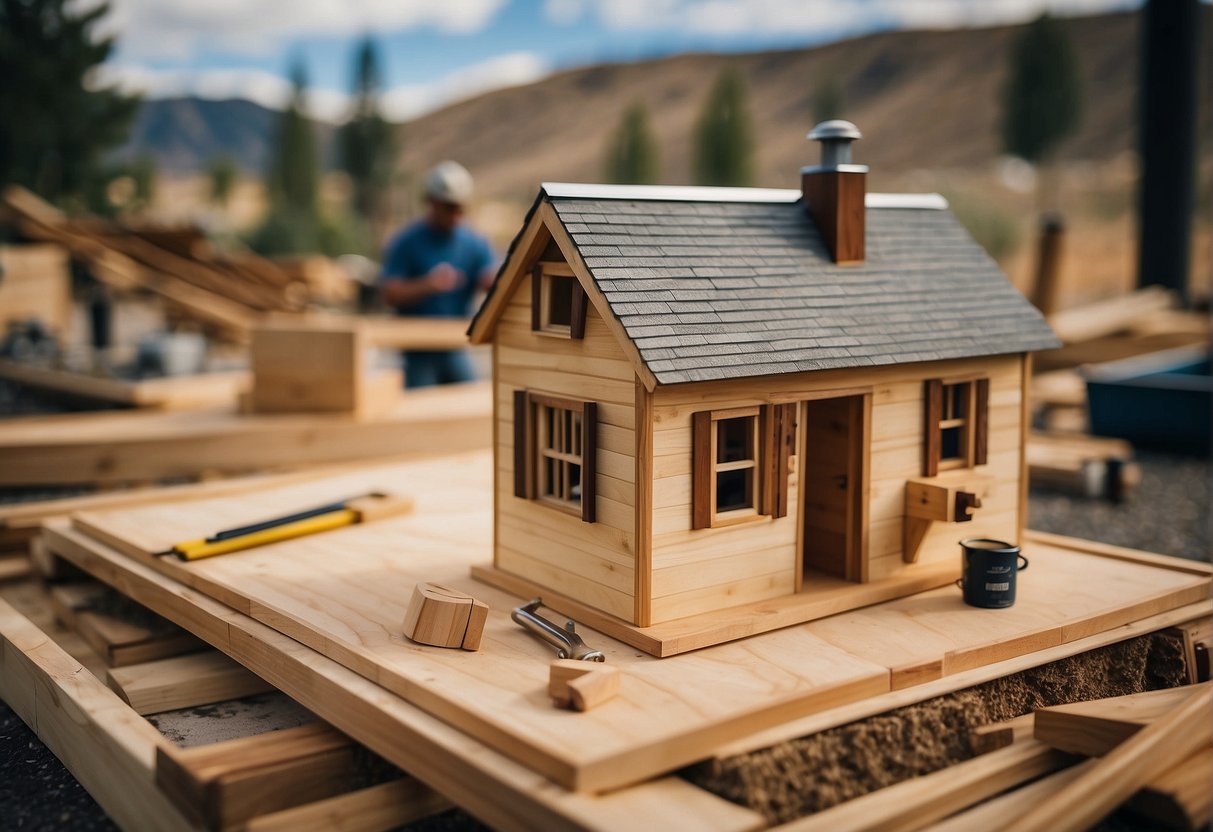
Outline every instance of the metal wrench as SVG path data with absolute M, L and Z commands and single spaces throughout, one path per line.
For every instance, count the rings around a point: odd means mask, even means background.
M 542 606 L 542 598 L 537 598 L 513 610 L 511 617 L 517 624 L 537 635 L 557 649 L 558 659 L 571 659 L 586 661 L 605 662 L 603 652 L 589 648 L 575 631 L 575 622 L 567 620 L 564 629 L 559 628 L 556 624 L 536 614 L 535 610 Z

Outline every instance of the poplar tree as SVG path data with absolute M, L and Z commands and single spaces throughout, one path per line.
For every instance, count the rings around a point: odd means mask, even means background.
M 1003 92 L 1003 110 L 1001 128 L 1004 151 L 1034 163 L 1044 161 L 1058 143 L 1077 127 L 1081 112 L 1082 97 L 1078 66 L 1071 42 L 1062 22 L 1045 13 L 1027 25 L 1017 37 L 1012 47 L 1008 77 Z
M 745 99 L 746 93 L 741 76 L 734 69 L 725 69 L 714 84 L 696 127 L 695 140 L 694 173 L 696 182 L 702 185 L 743 186 L 751 183 L 752 140 Z
M 289 103 L 279 120 L 275 143 L 268 170 L 267 187 L 272 209 L 288 211 L 310 217 L 316 215 L 319 169 L 313 125 L 305 113 L 307 81 L 306 71 L 302 62 L 296 62 L 291 68 L 292 95 Z
M 366 35 L 356 51 L 353 91 L 353 115 L 339 132 L 340 163 L 343 170 L 349 175 L 353 188 L 353 204 L 355 212 L 367 221 L 372 221 L 381 209 L 383 200 L 390 184 L 391 169 L 395 150 L 392 128 L 380 113 L 379 100 L 382 90 L 382 76 L 376 47 L 371 37 Z
M 94 5 L 61 0 L 0 0 L 0 184 L 18 183 L 55 202 L 81 202 L 103 172 L 105 152 L 124 141 L 140 101 L 111 87 L 86 86 L 85 79 L 110 56 L 115 39 L 94 37 L 93 30 L 109 11 L 108 2 Z
M 619 184 L 652 184 L 658 181 L 657 148 L 650 129 L 646 109 L 642 103 L 636 102 L 625 111 L 609 145 L 605 167 L 606 178 L 609 182 Z

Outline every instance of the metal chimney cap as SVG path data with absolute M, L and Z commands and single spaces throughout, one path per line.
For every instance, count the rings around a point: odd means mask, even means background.
M 840 119 L 832 119 L 817 124 L 807 135 L 808 140 L 821 141 L 852 141 L 862 138 L 862 134 L 854 124 L 848 121 Z

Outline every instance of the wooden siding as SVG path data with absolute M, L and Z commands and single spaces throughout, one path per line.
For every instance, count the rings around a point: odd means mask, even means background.
M 588 308 L 584 338 L 579 340 L 531 331 L 531 274 L 519 281 L 498 323 L 494 338 L 495 365 L 497 498 L 495 563 L 498 568 L 525 577 L 633 623 L 637 620 L 636 586 L 636 373 L 595 308 Z M 543 503 L 514 497 L 514 429 L 513 392 L 520 389 L 598 403 L 596 523 L 586 523 L 578 516 Z
M 989 463 L 976 469 L 997 481 L 972 523 L 935 525 L 926 536 L 918 563 L 935 563 L 959 556 L 958 539 L 971 536 L 988 536 L 1017 541 L 1021 486 L 1022 358 L 1010 356 L 860 370 L 845 370 L 659 388 L 653 393 L 652 538 L 652 623 L 793 593 L 801 561 L 796 532 L 801 520 L 799 480 L 804 438 L 804 408 L 800 410 L 795 459 L 789 485 L 789 515 L 780 519 L 765 518 L 725 528 L 692 530 L 692 412 L 819 397 L 824 390 L 847 396 L 870 390 L 872 401 L 869 447 L 867 579 L 877 581 L 916 567 L 901 561 L 906 479 L 921 476 L 923 438 L 924 378 L 989 377 Z

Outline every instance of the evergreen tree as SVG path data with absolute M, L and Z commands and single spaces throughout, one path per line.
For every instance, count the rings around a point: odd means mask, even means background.
M 316 216 L 319 173 L 315 136 L 312 123 L 305 113 L 307 80 L 305 68 L 301 62 L 296 62 L 290 71 L 293 90 L 291 100 L 279 121 L 274 150 L 271 156 L 267 179 L 267 190 L 270 198 L 271 210 L 284 211 L 310 218 Z
M 229 155 L 219 154 L 212 159 L 209 166 L 209 173 L 211 184 L 210 202 L 220 206 L 225 206 L 230 198 L 235 182 L 239 175 L 239 168 Z
M 350 177 L 354 190 L 353 201 L 355 212 L 369 222 L 380 212 L 383 200 L 388 188 L 395 148 L 392 129 L 379 112 L 379 97 L 383 86 L 377 51 L 371 37 L 367 35 L 361 42 L 356 55 L 353 95 L 354 104 L 352 117 L 339 132 L 340 164 Z
M 0 184 L 19 183 L 53 201 L 81 200 L 102 166 L 104 152 L 124 140 L 140 101 L 109 88 L 85 88 L 85 77 L 108 57 L 114 45 L 113 38 L 94 38 L 93 26 L 109 12 L 108 2 L 94 5 L 61 0 L 0 0 L 0 167 Z
M 643 104 L 636 101 L 624 114 L 612 138 L 608 151 L 605 168 L 607 181 L 618 184 L 652 184 L 658 180 L 657 149 L 649 127 L 647 112 Z
M 751 180 L 751 159 L 752 141 L 745 99 L 745 88 L 741 77 L 734 69 L 726 69 L 720 75 L 714 85 L 696 127 L 694 170 L 696 182 L 703 185 L 736 186 L 748 185 Z
M 1062 23 L 1045 13 L 1024 28 L 1012 46 L 1008 79 L 1003 91 L 1003 114 L 1001 128 L 1004 150 L 1034 163 L 1044 160 L 1057 144 L 1077 126 L 1081 109 L 1081 90 L 1078 67 L 1071 43 Z

